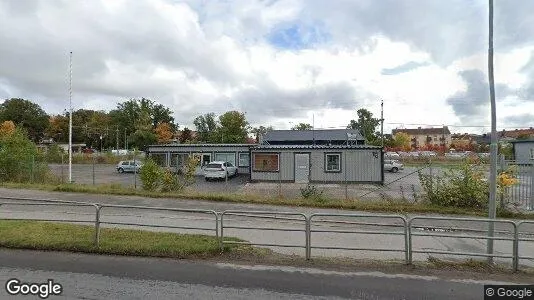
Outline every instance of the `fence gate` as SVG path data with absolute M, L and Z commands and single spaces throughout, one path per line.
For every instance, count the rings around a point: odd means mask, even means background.
M 501 171 L 511 170 L 515 173 L 518 183 L 508 188 L 505 194 L 506 200 L 509 204 L 514 204 L 524 209 L 530 210 L 534 210 L 534 164 L 518 164 L 516 161 L 508 160 L 506 161 L 501 161 Z

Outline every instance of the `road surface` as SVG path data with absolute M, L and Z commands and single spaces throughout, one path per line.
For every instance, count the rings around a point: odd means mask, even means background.
M 15 297 L 8 295 L 5 289 L 5 282 L 12 278 L 16 278 L 23 282 L 41 283 L 51 279 L 62 286 L 63 291 L 60 296 L 53 296 L 48 299 L 244 299 L 364 299 L 383 300 L 406 299 L 483 299 L 483 284 L 506 284 L 502 282 L 487 282 L 470 280 L 448 279 L 430 276 L 402 275 L 385 274 L 376 272 L 356 272 L 348 273 L 294 268 L 236 265 L 149 258 L 102 256 L 48 252 L 0 250 L 0 282 L 2 282 L 1 299 L 38 299 L 38 297 Z
M 173 208 L 213 210 L 219 212 L 227 210 L 256 211 L 268 211 L 277 219 L 264 219 L 259 215 L 251 216 L 224 215 L 224 236 L 233 236 L 258 244 L 292 245 L 297 247 L 268 247 L 278 253 L 304 256 L 305 234 L 304 217 L 297 214 L 327 213 L 334 214 L 359 213 L 344 210 L 285 207 L 190 200 L 156 199 L 137 197 L 92 195 L 20 190 L 0 189 L 2 196 L 8 196 L 38 198 L 49 198 L 96 203 L 151 206 Z M 345 257 L 357 259 L 405 260 L 405 242 L 401 220 L 380 218 L 373 214 L 364 214 L 369 217 L 352 218 L 320 217 L 314 218 L 311 237 L 312 257 Z M 412 242 L 414 250 L 422 252 L 413 254 L 414 261 L 426 261 L 430 256 L 441 257 L 440 255 L 427 253 L 433 251 L 448 251 L 485 254 L 486 248 L 486 239 L 460 238 L 469 235 L 485 236 L 486 224 L 481 222 L 446 220 L 419 220 L 414 223 L 413 234 L 454 234 L 460 237 L 441 237 L 413 236 Z M 143 227 L 143 229 L 187 233 L 199 233 L 215 235 L 215 217 L 209 214 L 197 214 L 168 211 L 145 210 L 122 208 L 102 208 L 100 218 L 103 227 L 129 227 L 122 225 L 105 223 L 109 222 L 182 227 L 198 227 L 206 230 L 192 230 L 156 227 Z M 94 222 L 95 210 L 92 206 L 85 207 L 1 205 L 0 210 L 0 218 L 18 218 L 76 220 L 85 220 L 90 225 Z M 495 242 L 495 253 L 502 255 L 512 255 L 512 242 L 508 240 L 499 240 Z M 524 256 L 534 254 L 534 242 L 520 242 L 519 247 L 519 255 Z M 387 251 L 367 251 L 320 249 L 323 247 L 366 248 L 397 250 L 397 252 Z M 504 238 L 511 238 L 510 230 L 512 226 L 508 224 L 496 224 L 496 230 L 506 232 L 497 236 Z M 424 230 L 430 226 L 440 226 L 449 230 L 455 228 L 463 228 L 468 230 L 439 232 Z M 364 231 L 392 232 L 396 234 L 379 234 L 339 232 L 335 233 L 320 231 Z M 534 233 L 534 224 L 521 227 L 523 233 Z M 275 229 L 270 230 L 227 228 L 230 227 L 259 227 Z M 388 226 L 377 226 L 354 224 L 354 222 L 378 223 Z M 534 261 L 523 259 L 520 264 L 534 267 Z M 497 258 L 499 262 L 511 264 L 511 258 Z M 285 216 L 274 212 L 289 212 L 295 215 Z M 456 259 L 465 257 L 448 255 L 447 257 Z M 325 219 L 339 222 L 320 222 Z M 287 229 L 292 231 L 281 231 Z

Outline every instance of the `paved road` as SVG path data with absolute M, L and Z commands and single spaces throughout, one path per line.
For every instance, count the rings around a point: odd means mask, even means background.
M 16 278 L 24 282 L 45 282 L 49 278 L 61 284 L 64 291 L 61 296 L 49 299 L 297 299 L 371 299 L 375 300 L 412 299 L 483 299 L 483 285 L 499 283 L 468 280 L 454 280 L 427 276 L 397 275 L 361 272 L 347 273 L 295 268 L 218 264 L 164 259 L 103 256 L 30 251 L 16 251 L 0 250 L 0 280 L 2 288 L 0 298 L 5 299 L 39 299 L 35 297 L 11 297 L 4 291 L 4 283 L 11 278 Z
M 154 199 L 138 197 L 91 195 L 68 193 L 55 193 L 39 191 L 0 189 L 0 194 L 4 196 L 57 199 L 111 204 L 151 206 L 169 208 L 198 209 L 214 210 L 220 212 L 227 210 L 264 211 L 272 212 L 270 216 L 277 219 L 266 219 L 259 216 L 224 216 L 224 227 L 264 227 L 276 229 L 272 230 L 225 228 L 224 235 L 238 237 L 254 243 L 292 245 L 300 247 L 268 247 L 277 252 L 287 254 L 304 255 L 305 238 L 303 217 L 299 217 L 298 213 L 310 214 L 315 213 L 350 213 L 344 210 L 282 207 L 266 205 L 240 204 L 192 200 Z M 403 250 L 405 242 L 400 220 L 378 218 L 368 213 L 369 217 L 355 218 L 337 218 L 335 222 L 322 222 L 319 216 L 313 224 L 311 240 L 313 247 L 322 247 L 375 248 Z M 159 225 L 182 227 L 201 227 L 207 230 L 200 231 L 170 228 L 148 228 L 152 230 L 191 233 L 215 234 L 215 218 L 208 214 L 199 214 L 117 208 L 104 208 L 101 212 L 101 221 L 127 223 Z M 0 218 L 33 218 L 40 219 L 49 218 L 65 220 L 84 220 L 88 222 L 94 222 L 94 208 L 8 205 L 1 205 L 0 210 Z M 430 255 L 428 251 L 447 251 L 475 253 L 486 253 L 486 239 L 468 239 L 456 237 L 437 237 L 413 236 L 413 249 L 423 253 L 414 253 L 414 261 L 426 261 Z M 391 259 L 401 260 L 406 257 L 402 251 L 396 252 L 387 251 L 383 252 L 344 250 L 331 250 L 315 248 L 312 252 L 312 257 L 347 257 L 359 259 Z M 439 221 L 418 220 L 415 224 L 414 234 L 430 233 L 423 228 L 430 226 L 440 226 L 447 229 L 456 228 L 486 230 L 486 224 L 478 222 L 461 222 L 447 218 Z M 495 252 L 504 255 L 512 255 L 512 241 L 495 241 Z M 524 256 L 534 254 L 534 242 L 521 242 L 519 247 L 520 255 Z M 337 232 L 339 233 L 319 232 L 324 230 L 335 231 L 388 231 L 398 235 Z M 459 232 L 432 232 L 439 234 L 457 234 L 461 236 L 474 235 L 485 236 L 484 232 L 457 231 Z M 509 231 L 512 227 L 506 224 L 496 224 L 496 231 Z M 354 221 L 383 224 L 388 226 L 375 226 L 349 223 Z M 534 224 L 523 227 L 522 232 L 534 233 Z M 534 266 L 534 260 L 521 260 L 521 264 Z M 294 216 L 284 216 L 274 212 L 292 212 Z M 497 260 L 504 263 L 511 263 L 511 259 L 502 258 Z M 503 234 L 498 237 L 511 238 L 510 234 Z M 322 217 L 331 221 L 336 217 Z M 115 224 L 105 224 L 103 226 L 120 226 Z M 279 231 L 286 228 L 293 231 Z

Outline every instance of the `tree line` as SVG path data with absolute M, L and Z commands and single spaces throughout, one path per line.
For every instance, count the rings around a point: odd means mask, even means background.
M 84 109 L 73 110 L 72 117 L 73 143 L 82 144 L 94 149 L 138 149 L 143 150 L 150 144 L 175 142 L 186 143 L 238 143 L 259 142 L 259 137 L 269 131 L 273 130 L 273 126 L 264 126 L 252 127 L 246 119 L 245 114 L 237 111 L 229 111 L 217 116 L 214 112 L 197 116 L 193 121 L 194 130 L 186 127 L 180 130 L 179 125 L 174 118 L 172 110 L 165 106 L 147 98 L 134 98 L 118 104 L 110 111 Z M 38 104 L 26 99 L 12 98 L 4 101 L 0 106 L 0 122 L 11 121 L 18 127 L 23 128 L 30 139 L 35 143 L 49 142 L 68 143 L 69 133 L 69 112 L 65 110 L 60 114 L 47 114 Z M 347 128 L 358 129 L 369 144 L 380 145 L 380 133 L 375 130 L 381 121 L 373 117 L 372 113 L 365 109 L 358 109 L 357 114 L 358 119 L 349 121 Z M 314 128 L 309 123 L 300 123 L 291 128 L 295 130 L 310 130 Z

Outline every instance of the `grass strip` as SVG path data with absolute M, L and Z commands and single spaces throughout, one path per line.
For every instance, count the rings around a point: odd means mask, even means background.
M 431 204 L 423 202 L 411 203 L 399 200 L 360 200 L 354 199 L 344 200 L 327 198 L 320 201 L 310 200 L 312 199 L 270 197 L 257 195 L 230 193 L 206 193 L 192 192 L 170 193 L 152 192 L 130 188 L 126 188 L 116 184 L 106 185 L 63 184 L 57 185 L 47 184 L 1 183 L 0 187 L 20 189 L 34 189 L 47 191 L 111 195 L 134 196 L 157 198 L 184 199 L 203 200 L 221 202 L 286 206 L 297 207 L 328 208 L 381 213 L 408 214 L 412 213 L 427 214 L 437 214 L 469 216 L 487 217 L 487 211 L 485 209 L 446 207 Z M 530 213 L 515 212 L 498 209 L 497 214 L 499 218 L 515 219 L 534 220 L 534 214 Z
M 40 250 L 63 251 L 104 254 L 138 256 L 181 258 L 209 258 L 221 255 L 221 251 L 216 237 L 203 235 L 183 234 L 135 230 L 129 229 L 101 228 L 100 243 L 99 247 L 94 246 L 94 238 L 95 232 L 93 226 L 37 221 L 22 221 L 0 220 L 0 247 L 8 248 Z M 253 249 L 249 246 L 243 246 L 225 245 L 222 252 L 231 252 L 240 247 L 248 247 Z M 238 240 L 230 237 L 229 240 Z

